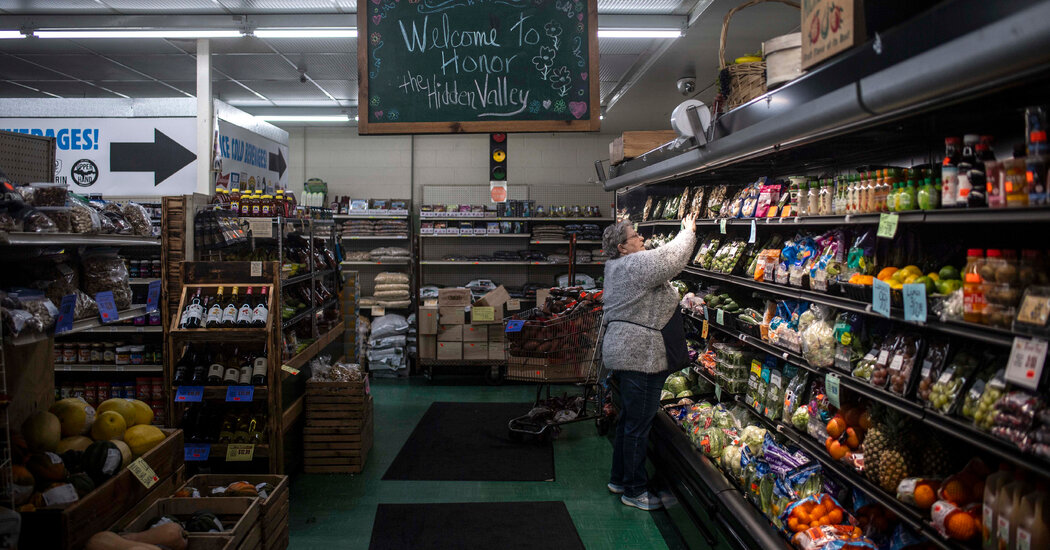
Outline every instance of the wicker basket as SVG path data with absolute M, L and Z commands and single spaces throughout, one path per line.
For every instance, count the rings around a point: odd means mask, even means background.
M 726 96 L 727 110 L 731 110 L 750 101 L 766 92 L 766 61 L 728 65 L 726 61 L 725 54 L 729 22 L 735 13 L 745 8 L 765 2 L 778 2 L 800 9 L 800 4 L 791 0 L 750 0 L 728 11 L 723 21 L 720 38 L 719 59 L 721 72 L 719 77 L 724 80 L 723 92 Z

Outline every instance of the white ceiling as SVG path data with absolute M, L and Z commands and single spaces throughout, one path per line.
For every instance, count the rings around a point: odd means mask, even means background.
M 0 40 L 0 97 L 143 98 L 192 96 L 195 92 L 195 40 L 128 39 L 58 40 Z M 703 12 L 683 38 L 674 41 L 603 38 L 599 40 L 602 104 L 608 104 L 611 94 L 632 82 L 606 114 L 602 131 L 667 128 L 670 111 L 683 99 L 674 86 L 681 76 L 696 76 L 700 89 L 709 85 L 717 76 L 718 37 L 724 14 L 740 3 L 734 0 L 599 0 L 599 14 L 660 15 L 686 15 L 698 3 Z M 328 39 L 276 39 L 240 38 L 211 40 L 215 95 L 220 99 L 248 111 L 305 108 L 354 110 L 357 104 L 356 40 Z M 0 0 L 0 27 L 3 15 L 20 16 L 111 15 L 115 16 L 172 14 L 185 15 L 328 14 L 346 17 L 356 11 L 356 0 Z M 798 29 L 799 11 L 775 2 L 753 6 L 738 13 L 731 23 L 727 56 L 731 58 L 760 49 L 763 40 Z M 697 96 L 704 101 L 714 97 L 714 86 Z M 304 70 L 309 81 L 300 83 L 300 69 Z

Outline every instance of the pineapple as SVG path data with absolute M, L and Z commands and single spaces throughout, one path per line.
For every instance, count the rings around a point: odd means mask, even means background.
M 899 412 L 882 406 L 872 406 L 872 418 L 878 419 L 865 436 L 863 448 L 867 477 L 891 494 L 895 494 L 900 480 L 910 476 L 915 469 L 915 462 L 909 436 L 913 423 Z
M 879 479 L 880 466 L 883 452 L 885 451 L 888 445 L 888 441 L 885 435 L 885 427 L 881 424 L 873 424 L 868 431 L 862 444 L 862 450 L 864 458 L 864 470 L 867 477 L 871 480 L 877 483 Z
M 900 481 L 909 477 L 909 460 L 906 452 L 895 448 L 884 451 L 881 455 L 878 479 L 878 483 L 882 489 L 895 496 Z
M 920 474 L 927 477 L 944 478 L 959 469 L 952 458 L 957 455 L 938 433 L 925 433 L 923 441 L 917 447 L 921 449 Z

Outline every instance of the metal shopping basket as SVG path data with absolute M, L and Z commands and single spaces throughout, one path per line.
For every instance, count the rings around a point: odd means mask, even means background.
M 607 433 L 611 421 L 605 403 L 608 398 L 607 393 L 598 384 L 601 367 L 601 340 L 604 334 L 602 322 L 603 311 L 599 305 L 554 318 L 537 308 L 510 317 L 505 324 L 506 379 L 538 383 L 534 408 L 527 414 L 509 421 L 508 429 L 512 438 L 519 440 L 532 437 L 542 440 L 557 436 L 561 425 L 594 419 L 600 435 Z M 551 384 L 572 384 L 583 388 L 582 395 L 551 397 Z

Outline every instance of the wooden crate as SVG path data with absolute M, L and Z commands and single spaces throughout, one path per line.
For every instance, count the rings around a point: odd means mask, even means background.
M 304 430 L 304 472 L 309 473 L 359 473 L 363 468 L 373 441 L 373 407 L 371 395 L 364 404 L 360 426 L 347 426 L 347 420 L 340 420 L 342 427 L 316 427 L 308 425 Z
M 625 132 L 619 137 L 612 141 L 609 146 L 610 162 L 614 166 L 657 148 L 677 138 L 676 132 L 672 130 L 664 130 L 660 131 L 637 131 Z
M 220 486 L 224 487 L 234 482 L 243 481 L 256 485 L 263 483 L 268 483 L 273 487 L 273 491 L 264 499 L 260 498 L 260 513 L 259 517 L 260 537 L 265 544 L 259 547 L 268 550 L 278 548 L 277 544 L 271 544 L 278 539 L 282 531 L 287 533 L 288 524 L 290 485 L 288 476 L 263 474 L 258 475 L 238 474 L 199 474 L 190 478 L 182 487 L 192 487 L 198 489 L 203 498 L 211 499 L 216 498 L 241 498 L 237 497 L 209 496 L 211 488 Z M 200 502 L 199 506 L 207 507 L 207 502 Z
M 158 500 L 128 525 L 125 531 L 142 532 L 152 520 L 163 515 L 172 515 L 184 520 L 199 510 L 208 510 L 215 514 L 223 524 L 225 530 L 221 533 L 188 533 L 188 550 L 202 549 L 245 550 L 252 548 L 259 548 L 261 537 L 259 528 L 260 508 L 260 499 L 243 497 L 222 498 L 208 499 L 206 507 L 198 499 L 176 498 L 163 498 Z
M 78 501 L 62 509 L 51 509 L 45 508 L 21 514 L 21 547 L 55 550 L 69 550 L 82 547 L 91 536 L 100 531 L 108 529 L 134 508 L 145 502 L 151 503 L 160 498 L 171 494 L 174 486 L 172 478 L 183 468 L 183 431 L 163 430 L 168 437 L 141 457 L 160 479 L 149 490 L 126 468 Z
M 358 432 L 362 430 L 366 417 L 372 406 L 371 396 L 369 395 L 367 381 L 342 383 L 336 382 L 308 382 L 305 399 L 305 428 L 330 428 L 347 429 Z

